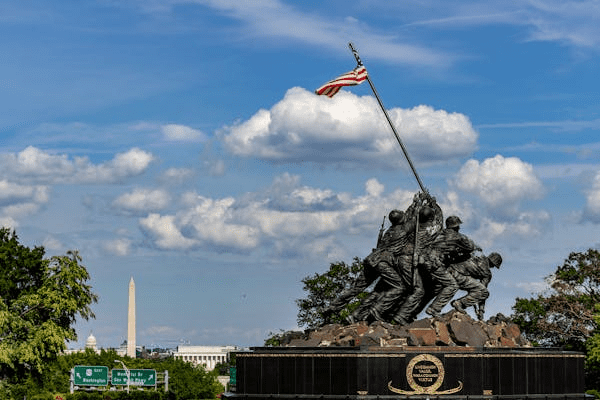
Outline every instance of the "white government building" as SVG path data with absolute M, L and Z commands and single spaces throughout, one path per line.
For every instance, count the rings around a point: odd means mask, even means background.
M 195 366 L 201 365 L 205 367 L 207 371 L 212 371 L 218 363 L 224 363 L 229 360 L 231 352 L 242 350 L 239 346 L 204 346 L 186 345 L 184 346 L 177 346 L 176 350 L 172 352 L 173 357 L 192 364 Z M 86 348 L 92 350 L 99 355 L 101 350 L 97 348 L 97 340 L 91 332 L 85 343 L 85 349 L 67 349 L 63 351 L 62 354 L 71 354 L 85 351 Z M 127 349 L 126 341 L 117 349 L 113 349 L 121 356 L 125 356 Z
M 230 359 L 229 354 L 243 349 L 236 346 L 209 346 L 179 345 L 175 351 L 169 350 L 168 353 L 171 353 L 175 359 L 179 359 L 197 366 L 204 366 L 206 370 L 212 371 L 217 364 L 226 362 Z M 132 276 L 129 283 L 129 292 L 127 340 L 123 342 L 119 348 L 115 349 L 118 355 L 123 356 L 127 355 L 136 358 L 137 350 L 142 348 L 136 345 L 135 284 Z M 85 348 L 90 349 L 99 354 L 100 350 L 97 347 L 97 340 L 90 332 L 90 336 L 87 338 Z M 85 349 L 70 349 L 64 351 L 63 354 L 70 354 L 85 351 Z
M 187 345 L 183 346 L 177 346 L 177 350 L 173 353 L 173 357 L 193 364 L 194 366 L 203 365 L 208 371 L 213 370 L 218 363 L 226 363 L 229 359 L 229 353 L 230 353 L 240 349 L 235 346 L 202 346 Z

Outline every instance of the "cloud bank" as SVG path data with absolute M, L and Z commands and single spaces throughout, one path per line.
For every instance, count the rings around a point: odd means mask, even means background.
M 54 155 L 33 146 L 29 146 L 19 153 L 7 153 L 0 156 L 0 176 L 15 178 L 36 182 L 51 183 L 67 183 L 71 184 L 84 183 L 90 184 L 111 183 L 117 183 L 129 178 L 138 176 L 147 170 L 154 158 L 152 154 L 137 148 L 133 148 L 126 152 L 116 154 L 112 160 L 98 164 L 94 164 L 86 157 L 75 157 L 71 159 L 66 155 Z
M 284 174 L 276 178 L 267 190 L 246 195 L 237 199 L 232 197 L 213 199 L 189 191 L 182 196 L 184 207 L 172 214 L 151 213 L 139 220 L 140 227 L 158 248 L 166 250 L 188 250 L 201 248 L 242 253 L 256 250 L 260 247 L 272 249 L 272 255 L 294 255 L 311 254 L 315 256 L 326 256 L 330 254 L 339 254 L 343 245 L 333 240 L 332 236 L 341 231 L 357 234 L 372 230 L 381 217 L 396 207 L 406 208 L 414 196 L 412 192 L 397 190 L 385 195 L 383 185 L 374 179 L 366 181 L 364 195 L 354 197 L 346 193 L 335 193 L 328 189 L 319 189 L 301 185 L 298 176 Z
M 350 164 L 363 166 L 398 167 L 406 164 L 402 157 L 398 157 L 399 147 L 375 99 L 371 96 L 360 97 L 346 91 L 341 92 L 333 98 L 318 96 L 304 89 L 297 87 L 288 90 L 284 98 L 269 110 L 261 109 L 248 120 L 222 129 L 219 135 L 228 150 L 234 155 L 252 157 L 278 162 L 312 162 Z M 411 156 L 423 164 L 459 159 L 472 153 L 475 149 L 478 136 L 468 117 L 459 113 L 451 113 L 423 105 L 407 110 L 395 108 L 389 110 L 390 116 L 408 148 Z

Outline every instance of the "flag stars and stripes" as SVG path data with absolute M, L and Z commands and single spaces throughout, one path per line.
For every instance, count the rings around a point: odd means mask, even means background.
M 345 86 L 352 86 L 357 85 L 361 83 L 367 79 L 367 74 L 366 67 L 359 65 L 355 69 L 344 74 L 326 83 L 317 89 L 315 93 L 319 95 L 325 95 L 329 97 L 332 97 L 339 92 L 340 89 Z

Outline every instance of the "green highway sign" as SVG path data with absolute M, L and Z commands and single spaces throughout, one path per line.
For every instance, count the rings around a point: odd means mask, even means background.
M 230 378 L 230 384 L 235 385 L 236 385 L 236 367 L 231 367 L 229 368 Z
M 104 386 L 108 385 L 108 367 L 104 366 L 75 366 L 73 369 L 73 375 L 74 385 L 81 386 Z
M 133 386 L 156 386 L 156 371 L 149 369 L 130 369 L 130 380 L 129 384 Z M 122 369 L 113 369 L 111 372 L 111 381 L 112 385 L 127 385 L 127 374 L 126 370 Z

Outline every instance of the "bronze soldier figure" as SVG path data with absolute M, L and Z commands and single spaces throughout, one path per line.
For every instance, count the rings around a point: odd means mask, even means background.
M 487 287 L 492 277 L 491 268 L 495 267 L 499 268 L 502 263 L 502 258 L 499 253 L 494 252 L 487 256 L 472 257 L 468 260 L 450 266 L 451 273 L 455 279 L 458 285 L 460 290 L 467 291 L 467 294 L 459 299 L 452 301 L 451 304 L 458 312 L 466 313 L 465 309 L 471 306 L 475 307 L 477 318 L 482 321 L 484 317 L 486 299 L 490 296 Z
M 385 233 L 378 244 L 377 248 L 363 260 L 363 269 L 351 288 L 343 292 L 322 312 L 326 320 L 333 314 L 340 311 L 350 299 L 354 298 L 378 279 L 380 280 L 379 287 L 381 291 L 371 295 L 378 300 L 371 299 L 364 302 L 370 309 L 365 313 L 374 320 L 383 320 L 383 314 L 401 298 L 406 289 L 406 284 L 396 268 L 395 263 L 395 254 L 407 244 L 410 234 L 416 228 L 413 220 L 406 221 L 404 212 L 397 210 L 392 210 L 388 216 L 391 226 Z M 356 311 L 355 316 L 360 315 L 364 317 L 365 309 Z M 350 316 L 350 323 L 354 318 Z

